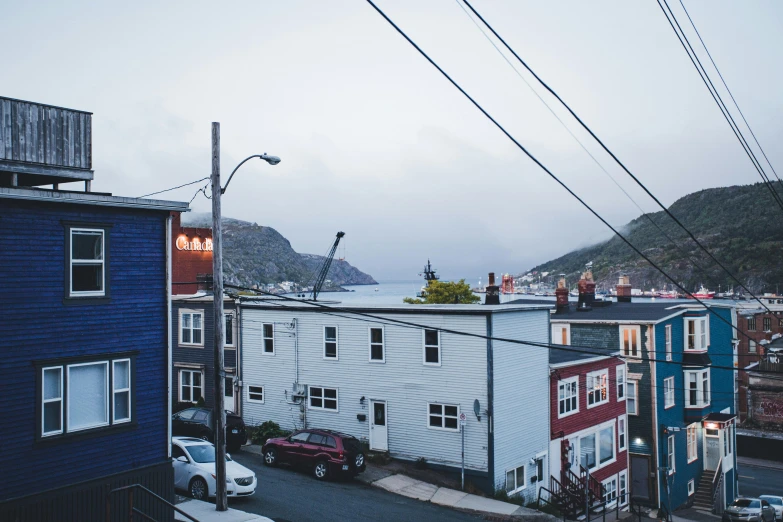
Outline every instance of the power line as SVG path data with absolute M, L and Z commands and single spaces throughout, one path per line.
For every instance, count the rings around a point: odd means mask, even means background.
M 532 69 L 477 11 L 473 7 L 468 0 L 462 0 L 468 7 L 505 47 L 546 90 L 555 97 L 593 138 L 632 179 L 637 183 L 679 227 L 683 229 L 694 242 L 698 246 L 723 270 L 766 309 L 771 312 L 758 298 L 712 254 L 678 218 L 666 207 L 659 200 L 619 159 L 590 128 L 548 84 L 541 79 Z M 679 284 L 675 286 L 682 288 Z M 665 274 L 667 278 L 672 279 Z
M 668 279 L 688 296 L 700 304 L 709 312 L 738 332 L 747 336 L 731 323 L 709 307 L 703 301 L 696 297 L 665 272 L 599 214 L 544 165 L 518 141 L 477 102 L 433 60 L 379 8 L 370 0 L 366 1 L 401 35 L 483 114 L 509 139 L 526 155 L 582 205 L 588 210 L 635 252 Z
M 673 12 L 666 1 L 657 0 L 658 5 L 660 6 L 669 23 L 698 73 L 720 110 L 726 120 L 759 174 L 767 186 L 776 202 L 783 209 L 783 201 L 778 193 L 774 189 L 769 178 L 764 171 L 735 122 L 709 77 L 679 24 Z M 669 13 L 665 10 L 668 9 Z
M 163 190 L 140 196 L 140 198 L 145 198 L 154 195 L 166 192 L 171 191 L 187 186 L 209 179 L 209 177 L 205 177 L 200 179 L 174 187 Z

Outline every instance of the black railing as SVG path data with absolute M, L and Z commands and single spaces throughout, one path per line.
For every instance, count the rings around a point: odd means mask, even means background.
M 133 484 L 128 486 L 120 487 L 113 489 L 107 493 L 106 502 L 106 522 L 112 522 L 112 495 L 120 492 L 127 491 L 127 522 L 133 522 L 136 514 L 146 520 L 157 522 L 151 517 L 134 506 L 134 491 L 137 489 L 148 494 L 152 498 L 170 507 L 175 511 L 193 522 L 199 522 L 199 521 L 152 491 L 139 484 Z

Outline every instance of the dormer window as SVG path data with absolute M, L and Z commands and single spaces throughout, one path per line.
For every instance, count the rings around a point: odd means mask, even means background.
M 685 323 L 685 351 L 706 351 L 709 344 L 709 316 L 702 317 L 687 317 L 684 319 Z

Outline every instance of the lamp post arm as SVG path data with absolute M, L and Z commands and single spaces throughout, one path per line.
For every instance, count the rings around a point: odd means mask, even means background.
M 256 154 L 248 157 L 238 164 L 234 169 L 230 175 L 224 187 L 221 188 L 221 194 L 225 193 L 226 189 L 235 173 L 244 163 L 253 158 L 257 157 L 263 159 L 265 158 L 266 154 Z

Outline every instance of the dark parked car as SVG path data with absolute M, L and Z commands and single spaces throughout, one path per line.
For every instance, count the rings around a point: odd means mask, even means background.
M 212 410 L 207 408 L 193 407 L 181 411 L 172 415 L 172 433 L 176 436 L 196 437 L 214 443 L 213 420 Z M 236 451 L 247 442 L 246 428 L 242 418 L 234 413 L 226 412 L 226 444 L 228 451 Z
M 722 522 L 775 522 L 776 518 L 775 510 L 772 507 L 766 500 L 755 498 L 738 498 L 731 504 L 726 509 L 723 514 Z
M 317 479 L 322 480 L 328 477 L 341 475 L 353 477 L 366 469 L 365 457 L 360 441 L 349 435 L 329 430 L 308 429 L 295 432 L 290 437 L 269 439 L 262 447 L 265 465 L 274 466 L 280 463 L 286 463 L 311 470 Z

